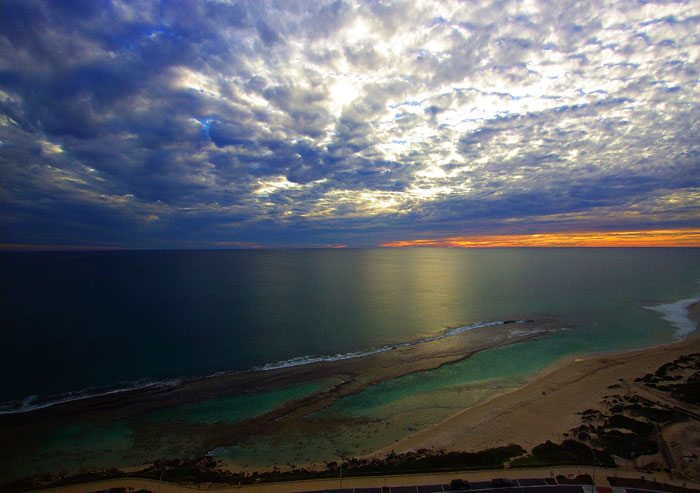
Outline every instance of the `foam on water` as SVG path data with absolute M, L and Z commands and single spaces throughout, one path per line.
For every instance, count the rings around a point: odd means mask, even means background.
M 160 381 L 145 380 L 134 382 L 123 382 L 115 386 L 79 390 L 45 398 L 34 395 L 27 396 L 23 400 L 0 403 L 0 414 L 12 414 L 28 412 L 49 407 L 57 404 L 146 388 L 164 386 L 176 386 L 184 383 L 182 378 Z M 518 322 L 523 322 L 523 320 L 510 320 L 508 321 L 493 321 L 461 326 L 447 330 L 435 336 L 422 338 L 407 342 L 383 346 L 369 350 L 318 356 L 307 355 L 254 367 L 252 371 L 266 371 L 323 362 L 330 362 L 364 357 L 397 349 L 445 339 L 473 329 Z M 658 306 L 644 306 L 643 308 L 661 313 L 663 318 L 677 328 L 675 336 L 679 340 L 684 338 L 696 330 L 696 324 L 689 316 L 688 307 L 700 301 L 700 296 Z M 540 329 L 515 331 L 509 338 L 546 332 Z M 221 371 L 208 375 L 204 378 L 212 378 L 236 372 Z M 557 330 L 572 330 L 566 327 Z
M 148 380 L 133 382 L 123 382 L 115 386 L 85 389 L 47 397 L 42 399 L 37 395 L 31 395 L 25 398 L 21 401 L 12 401 L 0 403 L 0 414 L 15 414 L 33 411 L 50 407 L 59 404 L 80 400 L 103 396 L 140 389 L 154 387 L 172 387 L 180 385 L 183 381 L 182 379 L 171 379 L 173 380 L 157 381 Z
M 474 329 L 496 325 L 502 325 L 508 322 L 504 321 L 494 321 L 490 322 L 468 325 L 449 330 L 437 336 L 421 338 L 413 341 L 392 345 L 388 345 L 366 351 L 353 352 L 333 355 L 319 356 L 303 356 L 294 358 L 287 360 L 255 367 L 254 370 L 263 371 L 292 367 L 321 362 L 330 362 L 363 357 L 385 352 L 399 348 L 412 346 L 424 343 L 436 341 L 451 337 L 463 332 Z
M 696 325 L 689 315 L 688 307 L 696 303 L 700 302 L 700 297 L 681 300 L 673 303 L 651 306 L 646 306 L 642 308 L 656 311 L 662 314 L 662 318 L 670 323 L 678 329 L 675 334 L 675 337 L 680 340 L 685 338 L 696 330 Z
M 123 382 L 115 386 L 86 389 L 61 394 L 42 399 L 36 395 L 31 395 L 20 401 L 13 401 L 0 403 L 0 414 L 14 414 L 34 411 L 63 403 L 151 387 L 168 386 L 177 386 L 183 383 L 184 379 L 171 379 L 173 380 L 156 381 L 148 380 L 133 382 Z M 291 367 L 321 362 L 329 362 L 364 357 L 400 348 L 449 338 L 469 330 L 508 323 L 504 321 L 493 321 L 463 326 L 448 330 L 436 336 L 423 338 L 408 342 L 362 351 L 339 354 L 332 356 L 302 356 L 283 361 L 255 367 L 251 370 L 258 371 L 264 371 Z M 224 371 L 208 375 L 204 378 L 213 378 L 233 373 Z

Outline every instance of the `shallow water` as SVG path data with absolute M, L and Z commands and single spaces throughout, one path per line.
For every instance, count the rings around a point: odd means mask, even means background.
M 591 332 L 586 345 L 602 349 L 646 345 L 669 340 L 669 324 L 656 324 L 659 315 L 641 307 L 677 301 L 700 294 L 700 249 L 373 249 L 344 250 L 194 251 L 0 254 L 0 321 L 3 327 L 3 343 L 0 347 L 0 369 L 7 377 L 0 380 L 0 402 L 81 390 L 99 391 L 133 382 L 181 378 L 249 368 L 299 358 L 359 352 L 433 336 L 450 327 L 485 321 L 547 316 L 583 323 Z
M 297 385 L 266 392 L 254 392 L 229 398 L 209 400 L 192 404 L 186 404 L 178 407 L 165 409 L 148 414 L 145 418 L 150 421 L 180 421 L 190 424 L 236 423 L 271 411 L 287 401 L 311 394 L 327 386 L 330 382 L 324 381 Z
M 667 308 L 647 309 L 700 296 L 700 249 L 510 249 L 476 250 L 421 249 L 399 250 L 348 250 L 64 253 L 60 254 L 2 254 L 0 260 L 0 315 L 4 339 L 0 351 L 0 396 L 6 411 L 49 402 L 64 392 L 100 392 L 156 380 L 184 378 L 306 360 L 379 350 L 445 334 L 445 328 L 513 319 L 555 318 L 568 330 L 477 354 L 461 362 L 378 384 L 308 417 L 305 427 L 276 436 L 262 436 L 218 449 L 212 453 L 251 465 L 302 464 L 364 453 L 438 422 L 460 410 L 520 384 L 526 377 L 566 354 L 643 347 L 672 341 L 689 328 Z M 314 392 L 322 383 L 312 382 L 296 387 L 202 403 L 164 410 L 148 419 L 202 423 L 231 422 L 265 412 L 282 402 Z M 72 464 L 129 464 L 130 432 L 128 421 L 82 429 L 62 429 L 46 443 L 46 451 L 76 450 Z M 45 458 L 46 467 L 57 467 L 54 459 Z

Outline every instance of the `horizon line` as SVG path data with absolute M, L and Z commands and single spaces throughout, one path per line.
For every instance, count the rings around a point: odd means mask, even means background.
M 52 252 L 67 251 L 171 251 L 218 250 L 261 250 L 304 249 L 361 249 L 384 248 L 621 248 L 700 248 L 700 229 L 680 228 L 676 229 L 642 230 L 630 231 L 602 231 L 483 235 L 456 235 L 445 237 L 424 238 L 390 241 L 368 246 L 352 246 L 345 244 L 319 243 L 302 244 L 298 243 L 280 244 L 270 244 L 247 242 L 223 241 L 210 242 L 202 245 L 159 247 L 108 244 L 102 245 L 76 245 L 0 243 L 0 251 L 6 252 L 39 251 Z
M 675 229 L 640 230 L 632 231 L 596 231 L 518 234 L 494 235 L 462 235 L 439 238 L 404 240 L 383 243 L 379 246 L 396 248 L 415 247 L 479 248 L 516 247 L 537 247 L 582 248 L 627 247 L 650 248 L 668 247 L 672 248 L 683 247 L 700 247 L 700 229 L 681 228 Z

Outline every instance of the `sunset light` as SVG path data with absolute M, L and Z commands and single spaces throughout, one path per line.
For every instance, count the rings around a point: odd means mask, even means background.
M 488 235 L 458 236 L 439 239 L 427 239 L 405 240 L 383 243 L 382 247 L 437 247 L 460 248 L 487 247 L 700 247 L 700 230 L 663 230 L 608 232 L 585 232 L 530 234 L 520 235 Z
M 2 241 L 11 245 L 147 248 L 220 248 L 250 245 L 271 247 L 334 244 L 363 248 L 390 244 L 483 245 L 696 245 L 692 231 L 700 227 L 700 170 L 697 115 L 699 96 L 698 2 L 582 3 L 569 6 L 536 1 L 477 2 L 325 0 L 301 3 L 193 0 L 186 9 L 161 1 L 136 3 L 108 0 L 91 9 L 69 9 L 49 1 L 29 0 L 3 5 L 0 107 L 0 161 L 2 165 Z
M 305 493 L 427 493 L 469 491 L 480 493 L 700 493 L 700 0 L 0 0 L 0 491 Z

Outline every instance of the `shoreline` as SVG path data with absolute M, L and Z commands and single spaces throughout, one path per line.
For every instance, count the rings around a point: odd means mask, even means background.
M 577 368 L 575 374 L 599 371 L 598 365 L 611 368 L 615 367 L 613 360 L 621 358 L 636 360 L 653 355 L 653 360 L 642 373 L 635 374 L 629 378 L 641 377 L 647 371 L 653 372 L 664 363 L 673 359 L 668 351 L 687 353 L 691 348 L 695 351 L 700 351 L 700 299 L 693 298 L 691 304 L 682 305 L 687 312 L 687 318 L 695 324 L 696 330 L 685 335 L 683 339 L 647 347 L 584 353 L 576 353 L 565 355 L 529 376 L 519 385 L 501 389 L 486 400 L 467 408 L 463 409 L 428 428 L 418 431 L 391 444 L 365 454 L 360 454 L 358 458 L 374 459 L 383 457 L 392 452 L 401 453 L 414 452 L 421 448 L 446 451 L 475 452 L 488 448 L 504 446 L 514 443 L 522 446 L 528 450 L 550 438 L 543 438 L 539 440 L 519 440 L 516 433 L 511 435 L 511 440 L 494 441 L 478 446 L 465 447 L 455 446 L 455 442 L 468 440 L 429 440 L 424 437 L 436 433 L 454 433 L 460 426 L 455 426 L 455 421 L 461 422 L 474 417 L 462 418 L 465 414 L 487 412 L 500 399 L 507 399 L 517 394 L 531 392 L 533 387 L 545 380 L 549 386 L 552 375 L 562 371 L 562 375 L 572 374 L 569 367 L 578 363 L 596 362 L 593 368 L 589 367 L 581 373 Z M 265 470 L 270 468 L 245 465 L 226 458 L 222 460 L 225 469 L 233 472 L 242 471 L 251 472 Z M 587 408 L 583 407 L 565 415 L 573 418 L 572 425 L 551 436 L 551 441 L 561 441 L 566 438 L 563 434 L 574 426 L 579 418 L 577 414 Z M 296 467 L 315 468 L 314 464 L 300 464 Z M 611 380 L 603 386 L 605 390 L 616 381 Z M 589 407 L 598 407 L 602 396 Z M 280 465 L 280 471 L 291 469 Z M 520 400 L 515 407 L 523 405 L 524 401 Z M 630 373 L 635 373 L 638 369 L 632 369 Z M 490 420 L 484 420 L 484 424 L 488 424 Z M 550 391 L 540 388 L 535 394 L 541 390 Z
M 188 381 L 174 387 L 155 386 L 67 402 L 29 412 L 0 415 L 0 428 L 7 430 L 5 446 L 0 446 L 0 461 L 8 474 L 20 475 L 18 467 L 32 457 L 41 456 L 50 438 L 59 430 L 86 422 L 93 427 L 107 427 L 116 422 L 127 420 L 133 444 L 116 466 L 128 466 L 172 458 L 202 456 L 220 447 L 228 447 L 258 436 L 269 436 L 307 425 L 304 418 L 330 406 L 341 398 L 356 394 L 373 385 L 417 372 L 433 370 L 445 365 L 463 360 L 478 352 L 546 335 L 560 328 L 560 323 L 548 320 L 515 322 L 471 328 L 450 336 L 361 357 L 313 363 L 265 371 L 250 371 Z M 175 408 L 184 405 L 273 391 L 303 383 L 325 382 L 322 389 L 306 395 L 296 396 L 265 412 L 239 421 L 206 423 L 190 423 L 182 421 L 149 421 L 149 416 L 161 410 Z M 176 448 L 169 447 L 167 443 L 179 443 Z
M 302 423 L 304 418 L 331 405 L 341 398 L 361 392 L 372 385 L 413 373 L 433 370 L 468 358 L 478 352 L 550 334 L 568 326 L 564 322 L 548 321 L 514 321 L 497 325 L 498 335 L 494 334 L 492 324 L 479 326 L 448 337 L 440 337 L 425 343 L 407 345 L 361 357 L 324 361 L 267 370 L 229 373 L 183 382 L 175 387 L 151 386 L 98 397 L 75 400 L 29 412 L 0 415 L 0 426 L 9 431 L 13 442 L 23 444 L 20 448 L 0 450 L 0 458 L 31 458 L 34 445 L 40 445 L 49 431 L 83 419 L 99 423 L 109 423 L 127 416 L 136 416 L 135 431 L 139 444 L 152 441 L 164 433 L 183 439 L 182 455 L 202 455 L 219 447 L 229 447 L 250 437 L 271 435 Z M 700 334 L 697 329 L 682 340 L 645 348 L 565 355 L 529 376 L 521 385 L 506 388 L 487 400 L 462 410 L 434 425 L 359 457 L 380 457 L 392 451 L 399 453 L 421 449 L 460 451 L 475 451 L 516 443 L 528 450 L 546 440 L 561 441 L 565 433 L 581 421 L 578 414 L 588 408 L 597 408 L 607 388 L 621 376 L 630 381 L 656 369 L 679 353 L 700 350 Z M 179 423 L 148 423 L 138 419 L 153 411 L 189 403 L 244 394 L 252 389 L 263 392 L 302 382 L 317 381 L 322 378 L 336 378 L 331 386 L 307 396 L 292 399 L 271 411 L 239 423 L 195 426 Z M 226 469 L 233 472 L 266 470 L 265 466 L 247 465 L 226 458 Z M 697 326 L 700 316 L 700 301 L 688 308 L 689 316 Z M 165 459 L 151 450 L 150 461 Z M 26 445 L 21 440 L 28 431 L 32 435 Z M 190 446 L 195 436 L 201 443 Z
M 700 351 L 700 300 L 687 307 L 688 318 L 695 323 L 697 329 L 681 340 L 648 348 L 566 355 L 529 377 L 521 386 L 457 413 L 437 424 L 369 454 L 365 457 L 380 457 L 392 452 L 403 453 L 423 448 L 452 451 L 475 451 L 514 443 L 529 449 L 547 440 L 558 442 L 565 438 L 564 434 L 581 422 L 578 414 L 588 408 L 597 409 L 610 386 L 620 382 L 625 383 L 634 395 L 643 391 L 633 380 L 654 371 L 662 365 L 684 354 Z M 465 448 L 458 443 L 470 445 Z

